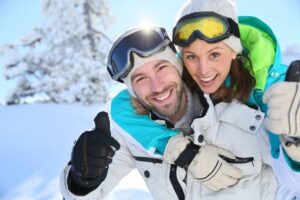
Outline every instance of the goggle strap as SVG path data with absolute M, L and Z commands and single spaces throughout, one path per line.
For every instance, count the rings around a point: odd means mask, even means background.
M 232 18 L 227 18 L 228 21 L 230 26 L 231 31 L 236 37 L 240 38 L 240 33 L 238 25 Z

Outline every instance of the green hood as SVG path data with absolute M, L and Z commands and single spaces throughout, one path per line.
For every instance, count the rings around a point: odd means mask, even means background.
M 244 52 L 250 59 L 252 66 L 252 70 L 249 63 L 245 66 L 252 74 L 255 77 L 256 81 L 255 89 L 264 90 L 267 81 L 268 73 L 269 68 L 274 64 L 276 55 L 277 47 L 277 40 L 274 34 L 268 25 L 267 25 L 259 19 L 254 17 L 244 16 L 239 16 L 239 25 L 241 37 L 241 42 L 243 46 Z

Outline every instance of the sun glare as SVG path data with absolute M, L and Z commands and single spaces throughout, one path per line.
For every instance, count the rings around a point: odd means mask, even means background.
M 142 20 L 140 24 L 141 24 L 141 25 L 145 31 L 149 31 L 154 25 L 153 21 L 150 19 L 146 18 Z

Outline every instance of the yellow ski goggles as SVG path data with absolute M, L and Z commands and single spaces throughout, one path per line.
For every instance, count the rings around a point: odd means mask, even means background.
M 193 13 L 185 16 L 180 19 L 177 23 L 173 30 L 173 41 L 177 46 L 185 47 L 189 45 L 196 39 L 201 39 L 209 43 L 215 43 L 223 40 L 227 38 L 232 35 L 236 36 L 236 37 L 240 38 L 240 35 L 238 25 L 233 19 L 225 17 L 216 13 L 212 12 L 196 12 L 198 13 Z

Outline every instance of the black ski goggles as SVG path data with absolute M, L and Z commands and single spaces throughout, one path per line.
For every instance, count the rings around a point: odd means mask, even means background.
M 133 66 L 132 59 L 132 52 L 136 53 L 142 57 L 147 57 L 158 52 L 163 49 L 168 45 L 175 51 L 176 51 L 174 46 L 171 42 L 170 38 L 169 38 L 165 29 L 161 27 L 155 27 L 148 30 L 143 29 L 145 28 L 138 28 L 132 29 L 124 33 L 116 40 L 109 53 L 107 67 L 108 72 L 113 79 L 117 81 L 122 82 L 122 78 L 126 77 L 131 70 Z
M 193 13 L 185 16 L 180 19 L 177 23 L 173 30 L 173 40 L 174 44 L 182 47 L 186 47 L 192 43 L 196 39 L 200 39 L 205 41 L 209 43 L 214 43 L 219 42 L 227 38 L 232 35 L 236 36 L 236 37 L 240 38 L 240 35 L 238 25 L 233 19 L 225 17 L 216 13 L 212 12 L 196 12 L 198 13 Z

